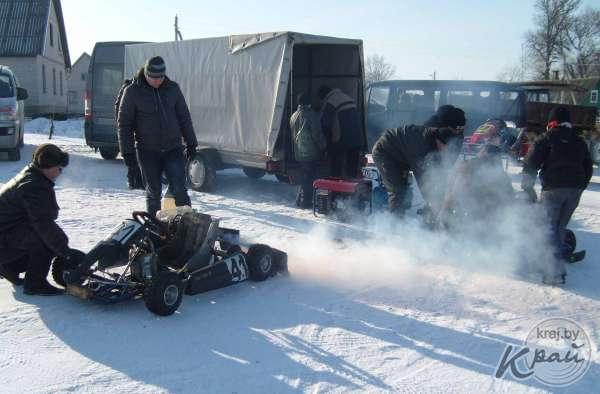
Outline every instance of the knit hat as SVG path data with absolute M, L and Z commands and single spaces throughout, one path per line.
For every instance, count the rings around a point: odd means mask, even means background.
M 154 78 L 160 78 L 165 76 L 166 66 L 164 61 L 161 56 L 156 56 L 147 60 L 144 67 L 144 72 L 147 77 Z
M 63 151 L 55 145 L 47 143 L 38 146 L 34 152 L 32 162 L 34 166 L 41 169 L 45 169 L 53 167 L 58 166 L 66 167 L 69 163 L 69 157 L 68 153 Z
M 559 123 L 558 124 L 567 122 L 571 122 L 570 114 L 567 108 L 563 107 L 554 107 L 550 112 L 548 118 L 548 123 L 555 122 Z
M 446 105 L 439 108 L 437 115 L 439 119 L 440 123 L 440 127 L 461 127 L 465 125 L 466 121 L 464 111 L 458 108 Z

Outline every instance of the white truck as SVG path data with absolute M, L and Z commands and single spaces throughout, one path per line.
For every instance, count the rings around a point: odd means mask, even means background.
M 133 76 L 147 59 L 154 56 L 161 56 L 165 60 L 168 77 L 179 84 L 188 104 L 199 144 L 199 155 L 187 165 L 190 185 L 194 190 L 209 191 L 216 183 L 216 170 L 240 166 L 249 177 L 260 178 L 266 173 L 275 174 L 280 181 L 293 181 L 298 173 L 298 165 L 294 160 L 289 124 L 289 118 L 296 108 L 296 97 L 301 91 L 309 95 L 315 107 L 319 105 L 317 90 L 323 85 L 340 89 L 356 101 L 360 115 L 366 150 L 366 125 L 364 111 L 364 66 L 362 40 L 320 36 L 291 32 L 269 33 L 157 43 L 125 45 L 125 76 Z M 330 173 L 330 162 L 324 161 L 318 165 L 320 176 Z

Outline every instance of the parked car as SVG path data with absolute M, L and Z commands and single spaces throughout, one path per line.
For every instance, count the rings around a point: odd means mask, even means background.
M 27 99 L 28 93 L 26 89 L 19 87 L 18 81 L 11 69 L 5 66 L 0 66 L 0 151 L 7 152 L 9 161 L 20 161 L 20 150 L 24 142 L 24 104 L 23 100 Z

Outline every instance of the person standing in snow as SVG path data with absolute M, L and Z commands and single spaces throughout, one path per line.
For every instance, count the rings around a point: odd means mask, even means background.
M 195 134 L 189 110 L 179 86 L 165 75 L 166 69 L 165 62 L 159 55 L 148 60 L 129 86 L 125 87 L 119 108 L 118 125 L 119 147 L 126 164 L 130 166 L 136 165 L 135 154 L 140 167 L 146 190 L 146 204 L 148 213 L 154 216 L 159 209 L 162 192 L 161 176 L 164 171 L 177 206 L 191 205 L 190 198 L 187 192 L 185 171 L 186 161 L 190 161 L 195 156 L 198 143 Z M 183 150 L 182 139 L 186 146 Z
M 63 258 L 68 264 L 75 263 L 82 258 L 83 253 L 68 247 L 68 237 L 60 227 L 55 223 L 59 210 L 54 189 L 55 182 L 69 162 L 69 155 L 53 144 L 42 144 L 33 153 L 33 161 L 0 189 L 0 275 L 15 285 L 23 284 L 25 295 L 55 295 L 63 293 L 63 290 L 53 286 L 46 280 L 53 257 L 57 256 Z M 19 275 L 25 271 L 24 281 Z
M 296 200 L 296 205 L 304 209 L 312 207 L 313 183 L 316 178 L 316 162 L 323 158 L 323 153 L 327 146 L 327 142 L 322 132 L 318 113 L 312 109 L 307 95 L 300 93 L 297 99 L 298 107 L 290 119 L 290 128 L 293 136 L 295 160 L 300 163 L 301 170 L 302 174 Z
M 547 125 L 547 132 L 536 141 L 524 160 L 523 165 L 522 189 L 531 195 L 535 194 L 533 190 L 538 171 L 542 187 L 541 200 L 549 218 L 551 233 L 551 242 L 554 249 L 555 258 L 545 274 L 543 280 L 546 284 L 564 284 L 566 274 L 564 263 L 568 261 L 570 248 L 565 244 L 565 231 L 572 215 L 579 204 L 580 197 L 590 182 L 593 172 L 593 165 L 588 147 L 583 139 L 573 130 L 568 109 L 564 107 L 556 107 L 550 112 Z
M 362 132 L 361 119 L 356 103 L 352 98 L 337 88 L 333 89 L 323 84 L 318 90 L 318 96 L 321 101 L 321 126 L 328 143 L 327 151 L 331 160 L 333 176 L 347 177 L 352 178 L 358 177 L 360 170 L 360 157 L 362 149 L 366 146 L 365 138 Z
M 436 217 L 443 198 L 443 193 L 436 193 L 437 189 L 444 188 L 445 180 L 440 167 L 446 165 L 450 167 L 457 159 L 463 139 L 463 128 L 466 122 L 463 110 L 448 105 L 439 108 L 436 114 L 431 117 L 423 126 L 411 125 L 385 130 L 373 147 L 372 156 L 380 174 L 389 196 L 388 201 L 390 213 L 403 217 L 406 209 L 405 199 L 409 186 L 409 174 L 412 170 L 427 206 L 434 210 L 427 216 Z

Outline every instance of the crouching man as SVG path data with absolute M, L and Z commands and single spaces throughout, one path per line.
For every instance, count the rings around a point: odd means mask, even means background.
M 69 262 L 81 258 L 81 252 L 69 248 L 67 234 L 55 223 L 59 210 L 54 189 L 55 182 L 69 162 L 69 155 L 53 144 L 42 144 L 35 150 L 32 162 L 0 189 L 0 276 L 17 285 L 23 284 L 25 295 L 55 295 L 63 293 L 62 289 L 57 288 L 48 283 L 47 278 L 52 259 L 57 256 Z M 19 275 L 25 271 L 24 281 Z

